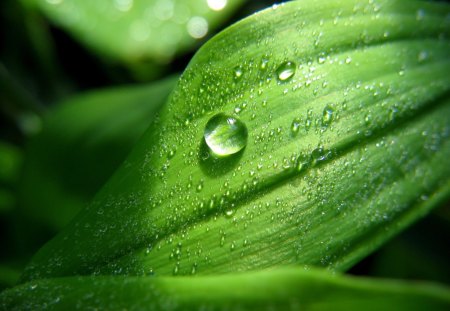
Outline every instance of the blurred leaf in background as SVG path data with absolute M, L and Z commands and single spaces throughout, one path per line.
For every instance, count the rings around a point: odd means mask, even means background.
M 119 276 L 73 277 L 39 280 L 24 284 L 4 292 L 0 297 L 0 310 L 38 310 L 42 309 L 59 310 L 76 309 L 91 310 L 163 310 L 167 311 L 196 310 L 222 311 L 227 310 L 258 311 L 321 310 L 346 311 L 350 310 L 393 311 L 431 310 L 436 311 L 446 311 L 450 302 L 447 288 L 424 282 L 410 283 L 398 281 L 349 277 L 316 269 L 306 270 L 290 268 L 268 271 L 204 277 L 127 277 Z
M 20 206 L 24 215 L 46 224 L 56 232 L 63 228 L 84 205 L 91 200 L 93 196 L 122 162 L 132 147 L 155 117 L 158 110 L 166 100 L 178 77 L 174 76 L 150 85 L 122 87 L 109 90 L 95 91 L 73 97 L 60 104 L 44 118 L 43 129 L 37 136 L 30 140 L 25 152 L 26 156 L 19 194 Z
M 229 17 L 244 1 L 240 0 L 209 0 L 205 1 L 191 0 L 99 0 L 95 1 L 85 0 L 78 1 L 56 0 L 22 0 L 30 8 L 37 8 L 47 16 L 52 22 L 68 31 L 75 37 L 102 57 L 106 57 L 112 60 L 123 62 L 145 75 L 154 75 L 151 71 L 159 69 L 153 65 L 161 65 L 169 63 L 174 57 L 195 47 L 199 40 L 207 36 L 214 29 Z M 149 72 L 145 73 L 142 65 L 142 61 L 147 62 Z

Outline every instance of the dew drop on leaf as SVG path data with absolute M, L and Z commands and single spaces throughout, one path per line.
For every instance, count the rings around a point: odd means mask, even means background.
M 191 273 L 192 275 L 196 274 L 197 268 L 197 263 L 194 263 L 191 269 Z
M 261 61 L 260 65 L 260 69 L 263 70 L 265 70 L 267 68 L 268 60 L 268 59 L 263 58 Z
M 197 193 L 198 192 L 201 192 L 204 186 L 203 183 L 203 181 L 200 181 L 196 188 Z
M 300 126 L 300 120 L 297 118 L 295 118 L 292 122 L 291 127 L 291 131 L 293 135 L 296 135 L 298 133 Z
M 234 77 L 235 81 L 240 80 L 240 78 L 241 78 L 243 74 L 243 70 L 241 66 L 238 66 L 234 68 Z
M 173 275 L 177 275 L 179 271 L 179 263 L 177 263 L 174 267 L 173 271 Z
M 213 116 L 206 124 L 204 134 L 204 138 L 207 145 L 214 155 L 221 157 L 229 156 L 238 152 L 244 148 L 247 145 L 248 133 L 245 123 L 234 117 L 220 113 Z
M 334 111 L 331 107 L 327 105 L 324 109 L 323 114 L 322 121 L 322 125 L 324 126 L 328 126 L 331 122 L 333 118 L 333 115 Z
M 225 211 L 225 215 L 227 218 L 231 218 L 233 216 L 234 212 L 234 210 L 232 209 Z
M 295 63 L 289 61 L 283 63 L 278 67 L 276 71 L 277 77 L 279 81 L 286 81 L 293 77 L 295 73 Z
M 297 158 L 296 163 L 296 169 L 298 172 L 302 172 L 303 171 L 308 167 L 309 163 L 309 159 L 308 157 L 304 155 L 301 155 Z
M 330 153 L 325 151 L 322 147 L 318 147 L 312 151 L 311 156 L 313 163 L 313 165 L 316 165 L 326 160 L 330 157 Z

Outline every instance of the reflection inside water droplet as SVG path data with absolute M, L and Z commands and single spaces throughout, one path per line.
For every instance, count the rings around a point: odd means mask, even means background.
M 295 63 L 289 61 L 283 63 L 277 68 L 276 73 L 279 81 L 286 81 L 293 77 L 295 73 Z
M 248 133 L 246 125 L 241 121 L 234 117 L 219 113 L 212 117 L 205 126 L 204 137 L 206 143 L 214 155 L 221 157 L 231 155 L 236 153 L 243 149 L 247 144 Z
M 296 135 L 299 131 L 300 125 L 300 120 L 297 118 L 296 118 L 292 121 L 291 126 L 291 130 L 292 134 Z
M 322 121 L 322 125 L 324 126 L 328 126 L 331 122 L 333 118 L 333 115 L 334 111 L 331 107 L 327 105 L 324 109 L 323 114 Z

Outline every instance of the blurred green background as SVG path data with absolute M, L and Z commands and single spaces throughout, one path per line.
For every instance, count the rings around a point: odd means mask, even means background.
M 145 130 L 167 98 L 177 79 L 197 49 L 213 35 L 234 22 L 275 3 L 274 1 L 210 0 L 120 0 L 108 1 L 24 0 L 20 1 L 4 0 L 0 2 L 0 243 L 0 289 L 12 286 L 19 276 L 21 270 L 36 250 L 68 223 L 73 216 L 90 199 L 124 159 L 132 146 Z M 406 231 L 351 269 L 349 273 L 395 278 L 433 280 L 450 284 L 450 256 L 449 239 L 450 204 L 446 204 Z

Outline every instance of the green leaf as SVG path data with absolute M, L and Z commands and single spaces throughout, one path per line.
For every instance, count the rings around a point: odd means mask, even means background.
M 15 192 L 21 169 L 23 159 L 22 158 L 23 156 L 20 150 L 15 146 L 8 143 L 4 141 L 0 141 L 0 216 L 14 208 L 16 198 L 15 197 Z
M 132 63 L 142 60 L 151 60 L 161 63 L 167 63 L 174 55 L 190 49 L 201 39 L 225 20 L 242 4 L 243 0 L 216 1 L 178 0 L 169 1 L 161 0 L 100 0 L 92 1 L 88 0 L 80 1 L 54 0 L 24 0 L 27 5 L 37 7 L 54 23 L 70 32 L 76 38 L 99 54 L 110 58 Z
M 20 277 L 20 272 L 19 270 L 4 264 L 0 264 L 0 291 L 8 287 L 11 287 L 15 285 L 18 281 Z M 1 303 L 0 302 L 0 306 L 3 307 Z
M 40 250 L 25 270 L 22 280 L 78 274 L 206 274 L 253 270 L 290 264 L 324 266 L 339 270 L 349 267 L 449 196 L 450 188 L 450 165 L 444 165 L 450 157 L 449 97 L 450 80 L 448 4 L 412 1 L 334 1 L 291 2 L 254 15 L 230 27 L 203 46 L 190 63 L 160 116 L 136 146 L 122 166 L 96 196 L 92 203 L 61 233 Z M 204 141 L 205 125 L 217 113 L 223 113 L 245 124 L 248 134 L 245 148 L 229 156 L 215 158 Z M 230 119 L 229 126 L 242 123 Z
M 0 141 L 0 168 L 1 166 L 0 175 L 0 185 L 7 185 L 11 186 L 16 183 L 19 177 L 20 168 L 22 164 L 22 155 L 20 150 L 15 146 L 9 143 L 4 141 Z
M 157 111 L 166 100 L 176 81 L 177 77 L 172 77 L 158 83 L 140 86 L 132 86 L 91 92 L 67 100 L 50 112 L 44 120 L 43 131 L 31 140 L 27 147 L 25 165 L 20 188 L 20 205 L 22 213 L 47 225 L 54 230 L 61 230 L 73 217 L 94 195 L 120 164 L 154 118 Z
M 337 275 L 332 275 L 319 270 L 306 271 L 301 269 L 286 268 L 272 271 L 256 272 L 223 276 L 189 277 L 174 278 L 169 276 L 160 278 L 111 276 L 83 277 L 69 277 L 34 281 L 6 291 L 0 295 L 0 305 L 3 310 L 65 310 L 73 308 L 95 310 L 228 310 L 395 310 L 447 310 L 450 305 L 450 292 L 448 288 L 426 283 L 408 283 L 399 281 L 375 280 Z

